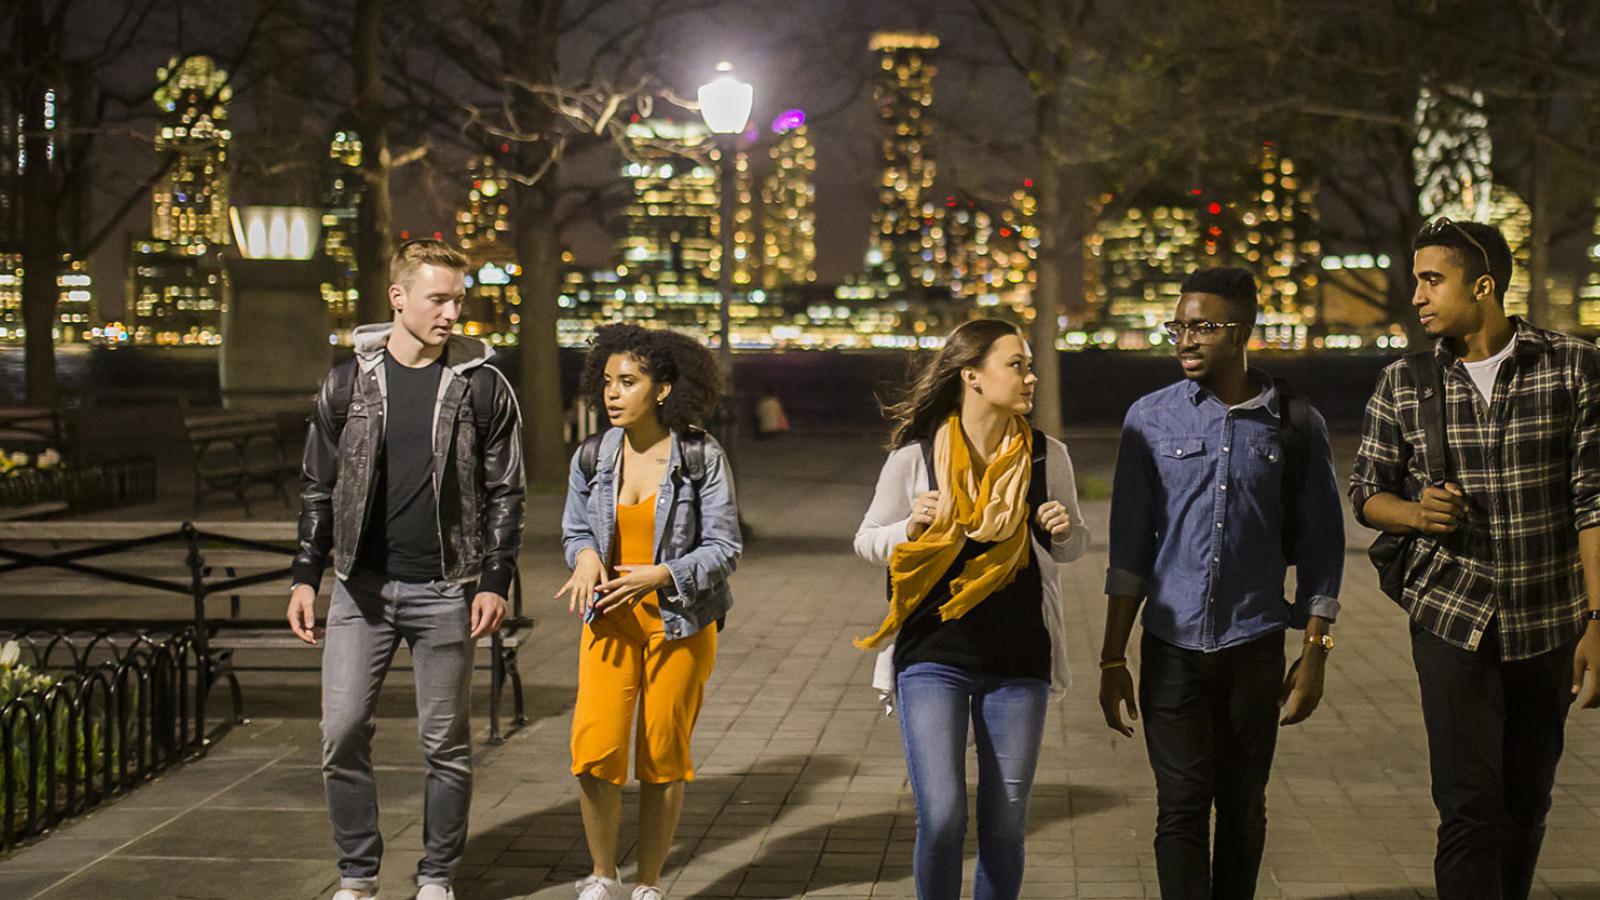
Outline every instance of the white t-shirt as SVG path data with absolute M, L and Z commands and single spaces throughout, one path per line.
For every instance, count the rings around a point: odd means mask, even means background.
M 1463 364 L 1481 396 L 1486 404 L 1492 403 L 1494 385 L 1501 367 L 1511 355 L 1515 346 L 1514 338 L 1500 351 L 1485 360 L 1474 362 L 1463 360 Z

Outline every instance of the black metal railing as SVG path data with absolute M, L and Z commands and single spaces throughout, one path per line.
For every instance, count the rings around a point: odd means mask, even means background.
M 206 746 L 206 689 L 212 664 L 191 627 L 171 633 L 138 633 L 57 629 L 0 633 L 0 645 L 15 639 L 22 650 L 18 662 L 49 681 L 20 691 L 0 707 L 0 851 L 8 850 L 19 841 L 46 832 L 184 760 L 203 754 Z

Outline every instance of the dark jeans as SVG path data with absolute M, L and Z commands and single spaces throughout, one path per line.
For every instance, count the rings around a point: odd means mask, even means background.
M 1180 648 L 1145 633 L 1142 639 L 1140 697 L 1148 755 L 1156 779 L 1158 811 L 1155 845 L 1159 883 L 1163 900 L 1248 900 L 1253 897 L 1266 834 L 1266 789 L 1277 738 L 1280 689 L 1284 675 L 1284 640 L 1281 632 L 1211 653 Z M 1215 810 L 1215 853 L 1208 852 L 1213 806 Z
M 1492 620 L 1476 651 L 1461 650 L 1412 623 L 1412 644 L 1429 747 L 1433 798 L 1441 819 L 1434 867 L 1439 900 L 1521 900 L 1529 895 L 1549 809 L 1557 765 L 1564 748 L 1564 724 L 1572 698 L 1570 691 L 1574 643 L 1530 659 L 1502 662 L 1497 622 Z

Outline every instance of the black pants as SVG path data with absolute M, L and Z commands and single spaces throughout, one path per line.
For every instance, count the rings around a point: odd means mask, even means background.
M 1564 748 L 1564 724 L 1572 698 L 1570 687 L 1575 642 L 1533 658 L 1511 662 L 1501 662 L 1498 622 L 1492 620 L 1476 651 L 1462 650 L 1412 623 L 1412 644 L 1428 741 L 1433 796 L 1440 818 L 1434 875 L 1440 900 L 1521 900 L 1528 896 L 1545 830 L 1557 765 Z
M 1253 897 L 1266 834 L 1266 789 L 1278 731 L 1278 702 L 1284 671 L 1284 640 L 1281 632 L 1213 653 L 1182 649 L 1147 634 L 1143 635 L 1140 696 L 1148 754 L 1156 779 L 1158 811 L 1155 845 L 1159 881 L 1163 900 L 1246 900 Z M 1215 810 L 1215 854 L 1209 853 L 1213 806 Z

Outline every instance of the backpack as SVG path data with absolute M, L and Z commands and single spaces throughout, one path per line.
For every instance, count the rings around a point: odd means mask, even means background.
M 1423 444 L 1412 450 L 1424 456 L 1430 484 L 1441 487 L 1447 480 L 1447 450 L 1443 382 L 1431 349 L 1405 355 L 1405 362 L 1417 386 L 1418 401 L 1423 427 Z M 1369 547 L 1368 556 L 1379 575 L 1380 589 L 1395 602 L 1403 605 L 1406 566 L 1413 548 L 1419 537 L 1419 533 L 1397 534 L 1381 531 Z
M 1296 550 L 1300 530 L 1298 516 L 1301 495 L 1309 465 L 1311 438 L 1313 428 L 1311 406 L 1305 398 L 1291 393 L 1286 382 L 1281 379 L 1274 379 L 1282 411 L 1279 429 L 1279 438 L 1284 461 L 1281 496 L 1284 512 L 1284 525 L 1282 533 L 1282 550 L 1285 560 L 1291 565 L 1298 563 Z

